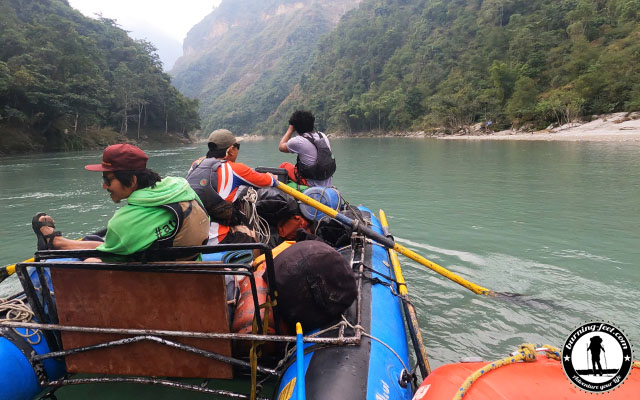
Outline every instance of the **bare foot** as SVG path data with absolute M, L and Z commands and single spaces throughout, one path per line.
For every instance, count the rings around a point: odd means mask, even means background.
M 43 235 L 47 235 L 53 233 L 54 229 L 53 227 L 43 225 L 40 229 Z M 43 215 L 37 220 L 40 222 L 47 222 L 47 221 L 54 225 L 55 225 L 55 222 L 51 216 L 47 215 Z
M 49 226 L 44 225 L 40 227 L 40 231 L 45 237 L 48 235 L 52 234 L 55 230 L 56 229 L 50 226 Z M 47 215 L 43 215 L 37 220 L 40 222 L 49 222 L 53 225 L 55 225 L 55 222 L 51 216 Z M 52 241 L 53 241 L 51 247 L 54 248 L 56 247 L 54 246 L 56 237 L 55 237 L 48 239 Z

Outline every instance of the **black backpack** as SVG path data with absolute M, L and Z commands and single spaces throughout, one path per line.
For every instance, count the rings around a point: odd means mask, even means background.
M 217 171 L 224 161 L 214 158 L 203 158 L 200 162 L 193 166 L 192 170 L 187 175 L 186 180 L 199 197 L 210 217 L 212 221 L 228 226 L 232 225 L 232 220 L 234 213 L 234 209 L 233 204 L 225 200 L 218 194 L 217 189 L 218 178 Z
M 317 155 L 316 162 L 310 166 L 303 164 L 298 156 L 296 165 L 299 176 L 303 178 L 317 180 L 324 180 L 330 178 L 334 173 L 336 169 L 336 164 L 335 160 L 332 156 L 332 152 L 328 146 L 323 133 L 318 133 L 319 138 L 315 139 L 313 136 L 301 135 L 313 144 L 317 151 Z

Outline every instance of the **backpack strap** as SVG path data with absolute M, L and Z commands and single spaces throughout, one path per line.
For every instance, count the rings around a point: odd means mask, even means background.
M 311 142 L 318 152 L 318 147 L 315 142 L 316 139 L 314 138 L 312 133 L 307 136 L 308 133 L 305 133 L 301 135 L 301 136 Z M 318 134 L 321 140 L 322 138 L 322 137 L 318 132 Z
M 182 227 L 185 219 L 191 213 L 192 209 L 192 204 L 190 201 L 188 208 L 183 211 L 182 208 L 178 202 L 158 206 L 171 212 L 176 218 L 177 224 L 175 229 L 171 235 L 165 238 L 160 239 L 156 240 L 157 248 L 164 248 L 173 246 L 173 242 L 176 236 Z

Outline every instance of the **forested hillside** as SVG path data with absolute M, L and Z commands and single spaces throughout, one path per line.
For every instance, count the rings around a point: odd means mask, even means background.
M 174 84 L 186 95 L 196 97 L 201 100 L 201 114 L 204 132 L 223 127 L 238 133 L 260 132 L 260 123 L 265 121 L 291 92 L 300 79 L 303 71 L 307 70 L 319 40 L 337 25 L 340 17 L 358 4 L 361 0 L 223 0 L 220 6 L 190 31 L 184 43 L 184 56 L 179 59 L 171 72 Z
M 143 41 L 134 41 L 110 19 L 95 20 L 87 18 L 71 8 L 66 0 L 0 0 L 0 152 L 78 148 L 118 138 L 108 132 L 114 130 L 124 137 L 137 138 L 145 134 L 178 132 L 184 133 L 199 127 L 198 102 L 184 97 L 171 85 L 169 76 L 162 72 L 162 66 L 151 44 Z
M 416 130 L 444 127 L 451 131 L 463 129 L 476 122 L 492 121 L 495 127 L 524 126 L 541 127 L 595 114 L 640 109 L 640 0 L 364 0 L 358 9 L 348 14 L 334 31 L 320 43 L 310 67 L 301 79 L 295 95 L 285 102 L 267 124 L 267 132 L 281 132 L 282 119 L 294 108 L 307 107 L 316 112 L 320 129 L 347 132 L 377 130 L 387 131 Z

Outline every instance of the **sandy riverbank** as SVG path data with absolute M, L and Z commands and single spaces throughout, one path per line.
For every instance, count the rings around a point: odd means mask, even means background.
M 634 113 L 619 113 L 609 114 L 585 123 L 572 123 L 546 130 L 531 132 L 525 132 L 513 130 L 502 131 L 489 134 L 440 136 L 437 139 L 450 140 L 533 140 L 556 141 L 602 141 L 625 142 L 640 142 L 640 112 Z
M 442 140 L 533 140 L 556 141 L 598 141 L 621 142 L 635 142 L 640 143 L 640 112 L 632 113 L 615 113 L 600 116 L 589 122 L 574 122 L 557 127 L 538 131 L 508 130 L 490 133 L 486 133 L 480 129 L 478 124 L 477 129 L 468 134 L 458 134 L 446 135 L 442 133 L 431 133 L 422 131 L 416 132 L 409 132 L 405 131 L 388 133 L 368 132 L 347 133 L 341 132 L 330 132 L 328 136 L 332 138 L 356 138 L 389 137 L 425 138 L 436 138 Z M 244 135 L 237 137 L 243 141 L 260 141 L 270 138 L 278 138 L 282 136 L 264 136 L 263 135 Z M 204 142 L 206 138 L 198 140 Z

